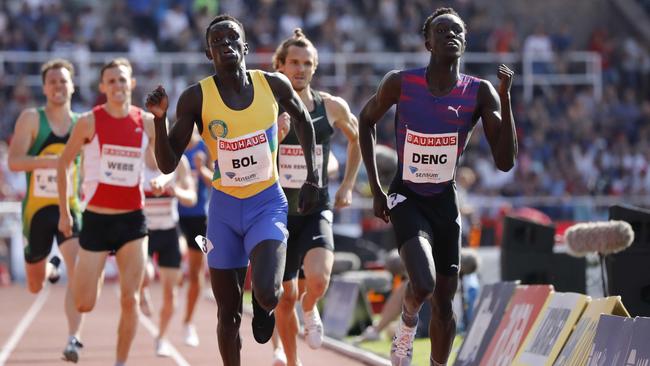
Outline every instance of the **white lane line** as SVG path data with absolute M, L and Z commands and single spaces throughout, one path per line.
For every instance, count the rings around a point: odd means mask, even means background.
M 139 322 L 143 325 L 154 339 L 158 336 L 158 329 L 156 325 L 147 317 L 140 313 Z M 171 354 L 171 358 L 175 361 L 178 366 L 192 366 L 188 362 L 174 346 L 171 342 L 168 342 L 168 346 L 170 347 Z M 120 296 L 119 286 L 115 286 L 115 291 L 118 297 Z
M 11 335 L 0 351 L 0 366 L 4 365 L 11 353 L 19 342 L 24 334 L 47 300 L 50 290 L 50 285 L 46 284 L 37 297 L 29 309 L 15 328 Z

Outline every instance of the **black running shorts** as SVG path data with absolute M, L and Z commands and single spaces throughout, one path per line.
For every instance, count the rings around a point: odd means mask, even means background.
M 86 210 L 83 214 L 82 222 L 84 223 L 80 234 L 80 246 L 86 250 L 96 252 L 108 251 L 114 254 L 125 244 L 133 240 L 147 236 L 147 230 L 145 218 L 142 209 L 121 214 L 100 214 Z
M 334 251 L 334 244 L 332 227 L 333 215 L 332 210 L 323 210 L 323 211 L 307 215 L 288 215 L 287 227 L 289 232 L 289 238 L 287 244 L 287 250 L 285 270 L 284 274 L 283 281 L 287 281 L 296 278 L 301 267 L 304 257 L 308 251 L 314 248 L 324 248 L 331 251 Z

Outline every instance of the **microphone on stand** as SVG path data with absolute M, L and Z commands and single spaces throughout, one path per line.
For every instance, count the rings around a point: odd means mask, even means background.
M 629 247 L 634 240 L 634 232 L 631 226 L 628 222 L 617 220 L 610 220 L 612 221 L 601 222 L 579 223 L 569 227 L 565 233 L 565 238 L 569 249 L 568 253 L 577 257 L 582 257 L 590 253 L 598 253 L 600 262 L 604 296 L 608 296 L 606 280 L 604 255 L 605 256 L 619 252 Z

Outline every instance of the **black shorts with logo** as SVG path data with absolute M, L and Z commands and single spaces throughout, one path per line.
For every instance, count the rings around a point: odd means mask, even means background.
M 283 281 L 288 281 L 296 278 L 303 262 L 304 257 L 308 251 L 314 248 L 324 248 L 331 251 L 334 251 L 334 244 L 332 227 L 333 217 L 333 212 L 328 209 L 308 215 L 288 215 L 287 226 L 289 233 L 287 248 L 286 263 Z
M 78 214 L 72 213 L 72 236 L 66 237 L 58 230 L 59 212 L 59 206 L 51 205 L 40 209 L 33 215 L 29 224 L 29 236 L 26 240 L 24 250 L 24 258 L 27 263 L 36 263 L 46 258 L 50 254 L 52 247 L 54 237 L 59 246 L 67 240 L 78 237 L 80 230 L 80 219 Z
M 203 251 L 198 245 L 195 240 L 196 235 L 206 236 L 207 228 L 207 216 L 189 216 L 187 217 L 180 217 L 179 221 L 179 225 L 182 232 L 186 240 L 188 248 L 192 250 L 199 251 Z
M 149 230 L 148 253 L 150 258 L 157 254 L 157 260 L 159 267 L 173 268 L 180 269 L 181 257 L 179 238 L 179 234 L 176 228 L 161 230 Z
M 142 210 L 138 210 L 120 214 L 100 214 L 86 210 L 83 214 L 82 222 L 84 223 L 80 234 L 80 246 L 86 250 L 96 252 L 108 251 L 112 254 L 116 253 L 123 245 L 133 240 L 145 237 L 148 233 L 144 214 Z
M 427 197 L 416 194 L 403 185 L 393 184 L 388 194 L 388 206 L 390 210 L 390 217 L 400 250 L 404 243 L 416 237 L 426 238 L 431 245 L 436 272 L 446 275 L 454 275 L 459 273 L 461 238 L 461 227 L 460 216 L 456 194 L 455 184 L 450 184 L 440 193 L 434 196 Z

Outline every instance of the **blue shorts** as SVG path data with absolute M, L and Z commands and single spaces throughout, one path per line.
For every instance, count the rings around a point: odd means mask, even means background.
M 210 268 L 223 269 L 243 268 L 248 266 L 249 256 L 256 245 L 265 240 L 272 240 L 281 241 L 286 245 L 288 234 L 286 226 L 287 222 L 288 202 L 279 184 L 275 184 L 252 197 L 241 199 L 228 195 L 213 188 L 209 204 L 207 232 L 207 237 L 212 243 L 213 249 L 208 252 L 208 263 Z

